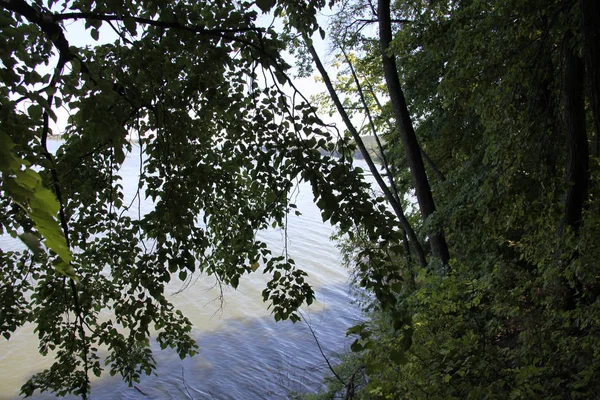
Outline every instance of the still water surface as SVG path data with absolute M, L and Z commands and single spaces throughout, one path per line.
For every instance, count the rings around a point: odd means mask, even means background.
M 344 332 L 360 318 L 360 313 L 350 294 L 347 271 L 340 265 L 340 256 L 334 242 L 329 239 L 334 230 L 323 222 L 317 208 L 312 202 L 312 191 L 307 184 L 298 184 L 296 203 L 303 214 L 298 217 L 290 215 L 288 222 L 288 251 L 298 266 L 309 273 L 309 281 L 315 289 L 318 301 L 310 307 L 303 309 L 304 321 L 294 324 L 288 321 L 275 323 L 262 300 L 261 292 L 267 279 L 259 270 L 244 277 L 237 290 L 226 289 L 223 306 L 217 299 L 219 292 L 211 278 L 200 275 L 182 292 L 182 282 L 171 282 L 167 288 L 173 303 L 194 323 L 193 335 L 199 346 L 199 355 L 181 361 L 175 352 L 154 347 L 157 364 L 156 375 L 145 377 L 134 387 L 129 387 L 117 377 L 103 376 L 93 381 L 91 398 L 100 400 L 111 399 L 285 399 L 289 392 L 314 392 L 320 388 L 323 375 L 329 372 L 307 324 L 313 328 L 325 353 L 333 359 L 349 345 Z M 29 376 L 52 364 L 50 359 L 45 359 L 38 354 L 36 338 L 30 325 L 21 329 L 8 341 L 0 340 L 0 399 L 18 399 L 19 388 Z M 137 183 L 140 157 L 139 147 L 135 147 L 128 155 L 120 174 L 124 182 L 126 201 L 133 198 Z M 268 243 L 275 254 L 282 251 L 285 239 L 282 230 L 273 229 L 259 234 L 260 239 Z M 5 250 L 20 247 L 20 242 L 2 236 L 0 246 Z M 141 212 L 146 213 L 154 207 L 149 199 L 141 202 Z M 36 394 L 35 399 L 55 399 L 51 394 Z M 129 211 L 137 216 L 138 209 Z M 55 148 L 59 142 L 51 142 Z

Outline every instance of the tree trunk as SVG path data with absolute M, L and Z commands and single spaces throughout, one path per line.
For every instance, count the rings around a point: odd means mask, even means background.
M 405 151 L 408 165 L 410 169 L 417 198 L 422 216 L 425 221 L 434 213 L 436 209 L 431 189 L 425 169 L 420 149 L 401 86 L 394 57 L 388 54 L 388 49 L 392 39 L 390 15 L 390 0 L 378 0 L 378 14 L 383 67 L 385 77 L 395 119 Z M 429 235 L 432 252 L 445 266 L 449 263 L 449 253 L 443 230 L 438 228 L 430 230 Z
M 575 54 L 570 43 L 573 37 L 571 34 L 566 34 L 563 40 L 563 67 L 564 71 L 562 92 L 563 98 L 563 121 L 567 144 L 566 184 L 568 185 L 565 198 L 565 213 L 560 228 L 561 236 L 569 226 L 576 233 L 581 225 L 584 205 L 588 194 L 589 176 L 589 154 L 586 127 L 584 95 L 584 64 L 580 57 Z
M 590 101 L 594 123 L 594 128 L 595 132 L 594 141 L 595 145 L 593 151 L 595 157 L 600 156 L 600 1 L 596 0 L 581 0 L 581 5 L 584 42 L 584 58 Z
M 312 45 L 307 45 L 313 60 L 323 79 L 331 98 L 334 103 L 348 130 L 352 135 L 377 183 L 392 207 L 397 217 L 402 228 L 412 243 L 416 253 L 420 266 L 425 267 L 427 263 L 424 252 L 420 245 L 416 235 L 405 215 L 398 197 L 394 195 L 385 183 L 366 148 L 362 139 L 352 123 L 342 104 L 320 59 L 316 51 Z
M 390 189 L 401 215 L 397 215 L 400 221 L 406 218 L 402 209 L 400 196 L 392 174 L 390 170 L 389 165 L 383 146 L 381 142 L 362 89 L 362 86 L 359 80 L 353 65 L 350 59 L 342 46 L 340 48 L 350 69 L 352 76 L 357 88 L 358 94 L 366 114 L 368 118 L 372 133 L 376 141 L 381 159 L 382 165 L 390 185 Z M 411 242 L 420 264 L 423 268 L 427 263 L 424 252 L 410 224 L 409 223 L 407 229 L 403 228 L 403 240 L 407 261 L 410 265 L 411 261 L 410 249 L 408 243 L 407 235 L 411 237 Z M 402 223 L 401 226 L 406 226 L 407 224 Z M 369 156 L 368 154 L 363 157 Z

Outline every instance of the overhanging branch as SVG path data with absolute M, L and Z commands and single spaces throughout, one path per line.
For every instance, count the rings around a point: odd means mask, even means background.
M 133 16 L 125 16 L 113 14 L 108 14 L 89 12 L 80 12 L 76 13 L 50 14 L 50 17 L 54 23 L 66 20 L 76 20 L 83 19 L 90 20 L 113 21 L 122 21 L 129 19 L 141 24 L 164 28 L 171 28 L 195 33 L 219 36 L 226 33 L 236 33 L 256 31 L 257 32 L 264 32 L 263 28 L 256 27 L 236 28 L 224 28 L 208 29 L 202 26 L 198 26 L 182 24 L 176 21 L 169 22 Z

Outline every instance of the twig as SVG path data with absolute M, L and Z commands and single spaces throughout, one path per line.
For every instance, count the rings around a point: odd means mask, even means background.
M 190 393 L 188 389 L 187 385 L 185 381 L 184 367 L 182 365 L 182 379 L 185 390 L 188 396 L 191 400 L 194 400 L 193 396 Z
M 347 385 L 341 377 L 337 374 L 323 350 L 318 339 L 314 330 L 304 315 L 301 310 L 297 310 L 302 317 L 303 322 L 304 321 L 311 333 L 317 345 L 317 346 L 329 369 L 332 373 L 338 380 L 341 383 L 346 387 Z
M 137 385 L 135 385 L 134 388 L 136 390 L 140 393 L 145 396 L 148 396 L 148 394 L 141 390 L 139 386 Z

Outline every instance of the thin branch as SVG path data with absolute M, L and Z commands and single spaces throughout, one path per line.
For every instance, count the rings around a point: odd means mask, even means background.
M 425 254 L 412 227 L 406 217 L 403 210 L 397 188 L 390 170 L 387 159 L 368 106 L 359 80 L 353 65 L 348 56 L 344 48 L 340 45 L 340 50 L 341 50 L 349 67 L 358 91 L 359 97 L 366 113 L 372 132 L 376 140 L 381 156 L 381 161 L 390 184 L 397 206 L 397 215 L 406 234 L 410 239 L 419 260 L 419 264 L 423 267 L 427 265 Z
M 433 171 L 437 178 L 442 182 L 447 181 L 445 176 L 421 146 L 420 146 L 420 151 L 424 159 Z M 370 93 L 377 105 L 380 110 L 383 111 L 383 107 L 372 86 L 372 85 L 368 84 L 367 86 Z M 391 132 L 395 130 L 395 129 L 392 123 L 387 118 L 386 120 L 387 124 Z
M 378 14 L 375 5 L 374 5 L 372 0 L 368 0 L 369 5 L 371 9 L 371 12 L 375 15 L 377 15 Z
M 170 22 L 132 16 L 124 16 L 113 14 L 105 14 L 89 12 L 79 12 L 77 13 L 51 14 L 50 17 L 53 22 L 57 22 L 74 19 L 98 20 L 105 21 L 122 21 L 130 19 L 141 24 L 165 28 L 173 28 L 190 32 L 211 35 L 219 35 L 225 33 L 260 32 L 264 32 L 264 28 L 255 27 L 233 28 L 226 28 L 208 29 L 202 26 L 185 25 L 176 21 Z
M 411 23 L 415 22 L 413 20 L 405 19 L 391 19 L 390 22 L 395 23 L 403 24 L 407 23 Z M 355 21 L 370 23 L 377 23 L 380 21 L 377 19 L 358 19 Z
M 126 43 L 130 45 L 133 45 L 133 42 L 126 37 L 122 32 L 115 27 L 111 21 L 108 21 L 109 26 L 110 26 L 115 33 Z
M 191 400 L 194 400 L 193 396 L 190 393 L 187 385 L 185 379 L 184 368 L 182 365 L 182 381 L 186 392 L 188 396 Z
M 383 193 L 392 207 L 401 225 L 407 232 L 411 230 L 410 225 L 404 214 L 400 204 L 396 200 L 380 174 L 365 146 L 358 132 L 352 123 L 340 100 L 324 67 L 317 53 L 313 46 L 306 44 L 321 75 L 330 95 L 348 130 L 351 134 L 356 142 L 372 174 Z M 426 260 L 419 260 L 421 264 L 424 261 L 426 266 Z
M 47 145 L 47 139 L 49 132 L 49 113 L 47 108 L 43 114 L 43 124 L 41 142 L 43 150 L 43 154 L 48 160 L 50 164 L 50 171 L 55 195 L 59 204 L 59 218 L 65 239 L 67 248 L 71 248 L 68 223 L 65 213 L 60 183 L 53 156 L 48 150 Z M 81 339 L 83 343 L 83 350 L 81 355 L 84 365 L 84 369 L 86 376 L 86 390 L 90 388 L 88 357 L 87 340 L 84 327 L 85 321 L 82 314 L 79 297 L 75 281 L 69 277 L 69 284 L 73 299 L 73 304 L 75 311 L 75 323 Z M 50 85 L 55 87 L 62 73 L 64 63 L 59 60 L 52 78 Z M 53 95 L 49 93 L 47 100 L 49 110 L 52 106 L 53 100 Z M 81 398 L 86 399 L 87 395 L 84 393 Z
M 441 182 L 443 182 L 446 180 L 445 176 L 430 157 L 429 156 L 421 146 L 420 150 L 423 157 L 426 162 L 430 167 Z
M 144 396 L 148 396 L 148 394 L 143 391 L 138 385 L 134 385 L 134 389 L 136 390 Z
M 325 354 L 322 348 L 314 330 L 311 325 L 307 320 L 303 313 L 299 310 L 298 310 L 303 320 L 310 331 L 316 343 L 318 348 L 328 367 L 332 373 L 336 378 L 342 385 L 347 386 L 346 382 L 339 376 L 331 364 L 329 360 Z

